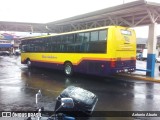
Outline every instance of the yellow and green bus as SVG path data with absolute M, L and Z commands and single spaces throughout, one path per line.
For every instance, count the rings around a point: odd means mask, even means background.
M 107 27 L 102 27 L 83 30 L 63 33 L 52 35 L 41 36 L 28 38 L 23 38 L 21 42 L 21 47 L 22 51 L 21 56 L 21 64 L 27 64 L 28 67 L 34 66 L 64 70 L 64 73 L 68 76 L 72 75 L 75 72 L 90 74 L 96 75 L 105 76 L 112 74 L 124 72 L 131 72 L 135 71 L 136 65 L 136 38 L 134 30 L 126 27 L 116 26 L 105 26 Z

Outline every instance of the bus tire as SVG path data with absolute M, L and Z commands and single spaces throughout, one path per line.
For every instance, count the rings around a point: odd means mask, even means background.
M 73 72 L 73 67 L 71 63 L 70 62 L 66 62 L 68 63 L 65 63 L 64 68 L 64 72 L 66 76 L 72 76 Z
M 28 58 L 27 63 L 27 67 L 30 68 L 31 68 L 31 64 L 32 64 L 30 60 Z

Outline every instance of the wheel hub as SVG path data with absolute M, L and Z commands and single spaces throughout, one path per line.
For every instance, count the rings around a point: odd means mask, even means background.
M 66 74 L 70 74 L 71 72 L 71 67 L 68 65 L 67 65 L 65 70 Z

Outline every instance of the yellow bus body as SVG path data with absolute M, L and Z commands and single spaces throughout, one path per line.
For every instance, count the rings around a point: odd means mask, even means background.
M 79 65 L 84 61 L 88 61 L 87 63 L 89 64 L 89 61 L 94 61 L 97 62 L 102 61 L 103 63 L 99 66 L 103 68 L 108 69 L 103 71 L 101 70 L 96 73 L 95 71 L 93 74 L 99 75 L 100 72 L 102 72 L 102 76 L 103 76 L 114 73 L 125 72 L 131 71 L 131 72 L 135 70 L 136 50 L 136 36 L 134 31 L 135 30 L 124 27 L 118 26 L 110 26 L 106 27 L 96 28 L 88 30 L 83 30 L 85 31 L 89 31 L 101 29 L 108 29 L 107 42 L 107 46 L 106 53 L 59 53 L 38 53 L 22 52 L 21 55 L 21 61 L 22 63 L 26 63 L 25 61 L 28 59 L 30 59 L 30 61 L 40 63 L 54 64 L 54 66 L 57 66 L 57 70 L 60 65 L 62 70 L 63 68 L 62 66 L 67 62 L 69 62 L 75 67 Z M 75 32 L 70 32 L 68 33 L 63 33 L 59 35 L 74 33 L 77 33 Z M 82 69 L 77 72 L 86 72 Z M 104 61 L 105 62 L 107 62 L 106 66 L 103 66 Z M 91 69 L 87 68 L 85 70 L 88 70 L 88 73 L 90 73 L 89 70 Z M 125 32 L 126 31 L 130 31 L 130 34 L 126 33 Z M 86 65 L 88 67 L 88 65 L 85 64 L 85 65 L 82 65 L 83 67 Z M 129 63 L 127 63 L 127 62 L 132 61 Z M 130 65 L 128 64 L 133 63 Z M 127 64 L 126 66 L 124 65 Z M 127 61 L 126 63 L 125 62 L 126 61 Z

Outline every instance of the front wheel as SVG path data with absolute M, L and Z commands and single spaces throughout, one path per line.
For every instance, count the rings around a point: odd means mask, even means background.
M 73 67 L 71 63 L 66 63 L 64 67 L 64 71 L 65 75 L 70 76 L 73 74 Z
M 31 68 L 31 61 L 29 60 L 27 60 L 27 67 L 30 68 Z

